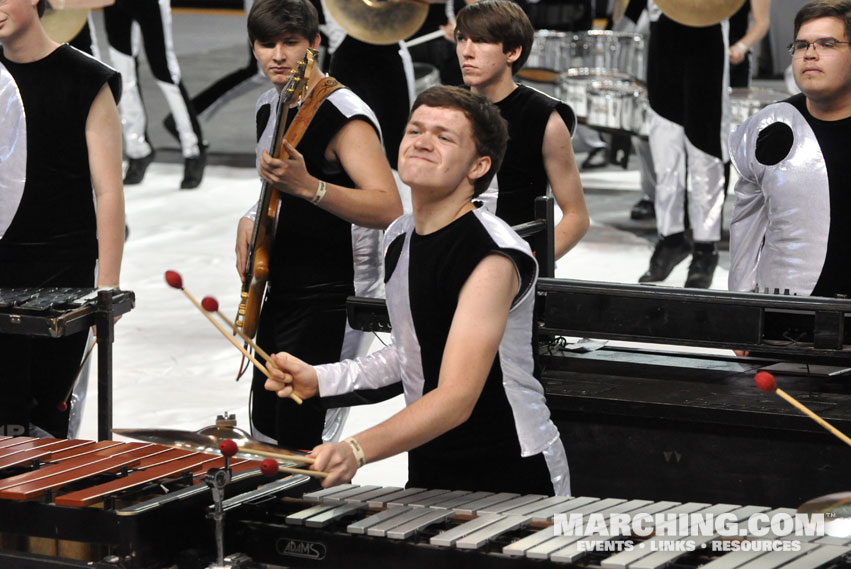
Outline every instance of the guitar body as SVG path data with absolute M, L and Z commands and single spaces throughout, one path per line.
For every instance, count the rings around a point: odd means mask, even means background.
M 262 222 L 258 216 L 257 223 L 257 234 L 254 240 L 254 250 L 252 256 L 251 279 L 246 279 L 246 284 L 243 288 L 242 296 L 244 304 L 244 313 L 240 305 L 241 327 L 243 332 L 251 338 L 255 337 L 259 324 L 259 317 L 270 272 L 271 255 L 274 241 L 274 235 L 279 199 L 277 192 L 273 191 L 269 196 Z

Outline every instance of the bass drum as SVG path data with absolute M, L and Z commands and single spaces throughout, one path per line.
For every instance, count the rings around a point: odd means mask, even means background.
M 790 95 L 784 92 L 770 89 L 750 87 L 752 88 L 732 88 L 730 92 L 730 120 L 731 130 L 734 130 L 751 116 L 768 105 L 788 98 Z

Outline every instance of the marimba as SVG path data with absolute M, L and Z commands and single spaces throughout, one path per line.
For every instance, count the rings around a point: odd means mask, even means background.
M 620 514 L 730 514 L 742 524 L 756 513 L 794 515 L 794 510 L 731 504 L 686 503 L 587 497 L 554 497 L 501 493 L 389 488 L 344 485 L 305 494 L 303 498 L 247 503 L 231 514 L 228 523 L 231 548 L 272 566 L 356 568 L 513 567 L 569 566 L 599 569 L 660 569 L 671 565 L 712 569 L 847 569 L 851 540 L 816 535 L 806 536 L 762 537 L 766 546 L 739 547 L 739 551 L 724 553 L 734 548 L 717 535 L 636 538 L 595 533 L 583 535 L 558 535 L 552 522 L 561 514 L 601 515 Z
M 96 561 L 108 556 L 123 568 L 143 568 L 170 565 L 181 551 L 196 549 L 212 553 L 213 530 L 205 521 L 205 508 L 212 502 L 210 489 L 204 482 L 206 471 L 224 466 L 224 457 L 147 443 L 0 437 L 0 538 L 0 567 L 38 566 L 21 544 L 29 538 L 49 538 L 90 544 L 93 552 L 87 561 Z M 268 480 L 260 477 L 259 462 L 233 458 L 229 463 L 234 476 L 227 492 L 236 493 L 251 489 Z M 308 476 L 287 477 L 293 486 L 307 484 Z

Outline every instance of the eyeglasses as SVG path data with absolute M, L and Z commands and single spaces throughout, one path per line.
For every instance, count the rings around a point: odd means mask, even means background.
M 804 56 L 812 45 L 816 53 L 822 55 L 830 53 L 837 49 L 840 45 L 851 43 L 851 42 L 843 42 L 831 37 L 819 38 L 811 42 L 803 40 L 797 40 L 791 43 L 787 49 L 793 57 L 798 56 Z

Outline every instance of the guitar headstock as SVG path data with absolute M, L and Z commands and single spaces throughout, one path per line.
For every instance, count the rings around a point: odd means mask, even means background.
M 282 92 L 282 103 L 287 105 L 293 101 L 299 101 L 304 98 L 307 92 L 307 87 L 315 61 L 318 56 L 318 51 L 311 48 L 308 48 L 304 58 L 298 64 L 291 74 L 289 79 Z

